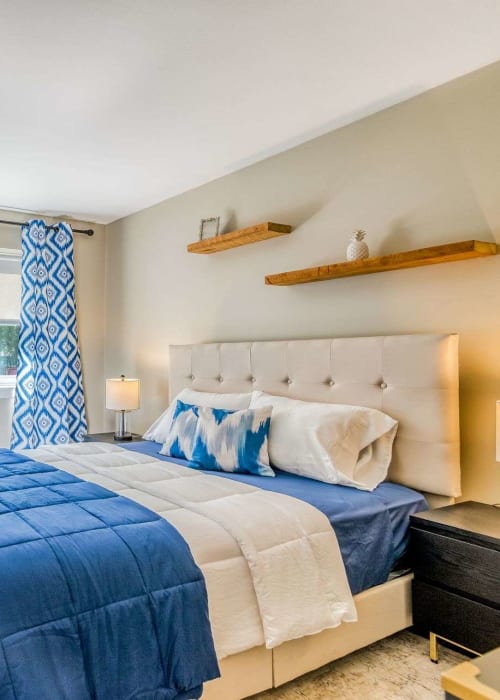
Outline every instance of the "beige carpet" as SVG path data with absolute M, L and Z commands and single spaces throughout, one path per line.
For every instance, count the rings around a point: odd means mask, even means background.
M 443 671 L 467 659 L 459 653 L 440 646 L 440 660 L 438 664 L 432 663 L 428 657 L 428 641 L 409 632 L 402 632 L 329 664 L 281 687 L 252 696 L 253 700 L 443 700 L 444 694 L 440 687 L 440 676 Z

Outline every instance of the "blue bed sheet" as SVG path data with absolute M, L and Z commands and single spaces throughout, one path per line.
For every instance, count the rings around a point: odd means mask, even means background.
M 205 583 L 185 541 L 169 523 L 146 508 L 101 487 L 5 449 L 0 449 L 0 700 L 188 700 L 201 697 L 203 681 L 219 676 L 210 627 Z
M 404 486 L 385 481 L 372 492 L 362 491 L 350 487 L 328 484 L 275 469 L 276 478 L 208 471 L 202 472 L 219 477 L 232 479 L 268 490 L 288 495 L 307 502 L 322 511 L 328 518 L 337 536 L 351 589 L 354 594 L 371 587 L 385 582 L 397 563 L 406 552 L 409 538 L 409 515 L 427 509 L 427 503 L 421 494 Z M 122 447 L 186 466 L 189 462 L 159 455 L 160 444 L 150 441 L 121 444 Z

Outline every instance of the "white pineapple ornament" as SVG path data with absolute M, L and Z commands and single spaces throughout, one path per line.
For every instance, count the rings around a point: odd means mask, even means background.
M 363 240 L 366 234 L 364 230 L 359 229 L 354 232 L 348 245 L 346 257 L 348 261 L 352 261 L 361 260 L 369 257 L 369 250 L 367 245 Z

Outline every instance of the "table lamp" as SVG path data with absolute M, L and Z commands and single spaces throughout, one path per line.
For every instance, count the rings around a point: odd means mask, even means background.
M 128 431 L 127 424 L 127 413 L 140 407 L 140 380 L 127 378 L 123 374 L 118 378 L 106 379 L 106 408 L 112 410 L 116 411 L 116 427 L 114 439 L 118 441 L 123 441 L 132 440 L 132 434 Z

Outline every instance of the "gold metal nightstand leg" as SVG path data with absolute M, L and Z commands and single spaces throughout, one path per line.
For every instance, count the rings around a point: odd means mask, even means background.
M 438 663 L 439 659 L 438 640 L 436 633 L 429 632 L 429 654 L 430 660 L 434 663 Z
M 440 640 L 446 643 L 463 650 L 470 654 L 478 656 L 482 655 L 480 653 L 469 648 L 457 642 L 442 636 L 435 633 L 429 632 L 429 656 L 431 661 L 438 664 L 439 658 L 439 654 L 438 641 Z

